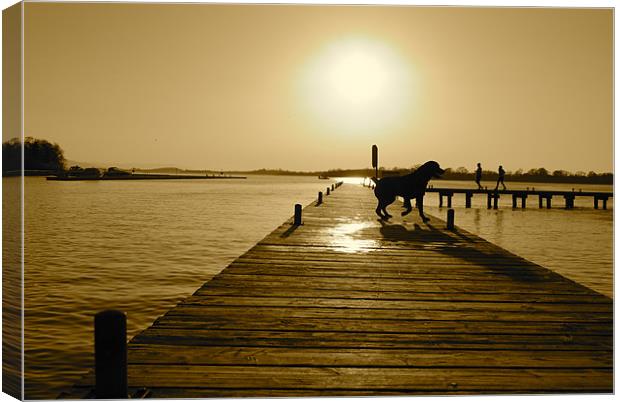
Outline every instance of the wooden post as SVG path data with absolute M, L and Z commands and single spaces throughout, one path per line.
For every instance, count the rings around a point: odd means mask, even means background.
M 334 188 L 334 184 L 331 185 L 331 189 L 332 191 L 336 188 Z
M 441 208 L 443 205 L 443 196 L 441 192 L 438 193 L 439 197 L 439 207 Z
M 491 209 L 491 201 L 492 195 L 491 193 L 487 193 L 487 208 L 490 209 Z
M 517 206 L 517 194 L 512 194 L 512 208 L 516 208 Z
M 598 202 L 599 200 L 597 196 L 595 194 L 594 199 L 594 209 L 598 209 L 598 204 L 599 206 Z
M 546 208 L 549 209 L 551 208 L 551 203 L 552 195 L 550 194 L 548 194 L 546 198 Z
M 543 207 L 543 194 L 539 194 L 539 209 L 542 209 Z
M 323 200 L 323 193 L 319 191 L 318 193 L 318 197 L 317 204 L 318 205 L 322 204 Z
M 298 226 L 302 224 L 302 205 L 300 204 L 295 204 L 294 222 L 293 225 Z
M 373 145 L 372 148 L 372 167 L 375 168 L 375 178 L 379 179 L 378 178 L 378 147 L 375 145 Z
M 466 192 L 465 196 L 466 198 L 465 202 L 466 200 L 465 207 L 467 208 L 471 208 L 471 199 L 473 194 L 470 192 Z
M 330 189 L 328 186 L 326 189 L 326 195 L 330 195 Z
M 527 194 L 523 193 L 521 199 L 521 208 L 525 209 L 526 208 L 526 204 Z
M 448 208 L 451 208 L 452 206 L 452 193 L 448 193 L 447 195 L 448 203 Z
M 447 229 L 449 230 L 453 230 L 454 228 L 454 210 L 450 208 L 447 213 Z
M 493 205 L 493 209 L 498 209 L 498 206 L 499 194 L 495 193 L 494 196 Z
M 124 313 L 116 310 L 106 310 L 96 314 L 94 319 L 95 333 L 95 395 L 97 399 L 128 399 L 127 372 L 127 360 L 126 317 Z
M 606 197 L 604 198 L 603 199 L 603 209 L 606 210 L 607 208 L 607 202 L 608 198 Z

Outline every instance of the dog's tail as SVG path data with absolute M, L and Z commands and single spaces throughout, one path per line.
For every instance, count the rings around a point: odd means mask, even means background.
M 371 180 L 376 184 L 378 183 L 378 179 L 375 177 L 371 177 Z

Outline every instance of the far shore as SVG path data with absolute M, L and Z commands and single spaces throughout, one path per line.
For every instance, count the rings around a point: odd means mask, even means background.
M 203 177 L 207 175 L 211 177 L 238 175 L 260 175 L 324 177 L 373 177 L 375 173 L 373 169 L 344 169 L 308 172 L 277 169 L 263 169 L 247 171 L 222 171 L 167 168 L 157 169 L 135 169 L 135 173 L 142 175 L 199 175 Z M 592 184 L 613 185 L 613 174 L 609 173 L 598 174 L 594 175 L 592 173 L 586 176 L 582 175 L 543 175 L 521 174 L 506 174 L 506 181 L 515 182 L 581 184 Z M 445 180 L 466 181 L 474 181 L 474 173 L 453 172 L 448 169 L 441 179 Z M 24 170 L 24 176 L 57 176 L 57 172 L 52 170 Z M 379 177 L 406 174 L 412 169 L 394 169 L 392 170 L 379 170 Z M 497 172 L 483 172 L 483 181 L 497 181 Z M 3 171 L 3 177 L 14 177 L 21 176 L 21 171 L 16 170 L 12 171 Z

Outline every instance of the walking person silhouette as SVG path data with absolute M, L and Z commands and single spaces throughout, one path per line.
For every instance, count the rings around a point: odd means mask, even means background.
M 475 172 L 475 182 L 476 182 L 478 186 L 478 190 L 480 190 L 483 188 L 480 183 L 482 175 L 482 172 L 481 163 L 477 163 L 477 168 Z
M 506 187 L 504 183 L 505 172 L 502 166 L 500 165 L 498 170 L 498 174 L 499 174 L 495 190 L 498 190 L 499 184 L 501 183 L 503 187 L 503 190 L 506 190 Z

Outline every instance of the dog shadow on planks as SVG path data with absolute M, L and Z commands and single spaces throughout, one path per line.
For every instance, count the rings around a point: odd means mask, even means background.
M 560 276 L 551 271 L 543 268 L 482 239 L 478 239 L 470 234 L 459 233 L 459 230 L 449 231 L 445 229 L 440 229 L 429 223 L 424 224 L 425 228 L 415 223 L 411 229 L 400 223 L 392 224 L 383 220 L 377 220 L 381 223 L 380 234 L 384 240 L 403 250 L 420 250 L 438 253 L 475 264 L 484 268 L 495 274 L 506 276 L 521 282 L 535 282 L 548 281 L 550 276 Z M 385 247 L 391 247 L 387 243 Z

